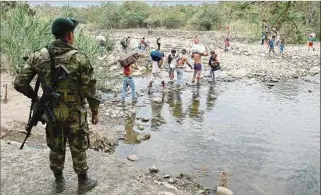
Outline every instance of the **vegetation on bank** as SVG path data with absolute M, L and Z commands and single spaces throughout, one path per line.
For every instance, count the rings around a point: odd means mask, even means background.
M 100 54 L 96 38 L 86 33 L 84 24 L 89 24 L 95 28 L 108 29 L 141 28 L 159 28 L 193 30 L 219 30 L 226 31 L 226 27 L 229 26 L 231 31 L 230 36 L 242 36 L 251 41 L 257 41 L 261 39 L 262 27 L 265 25 L 277 28 L 285 39 L 287 43 L 305 43 L 307 40 L 307 35 L 312 32 L 316 33 L 318 38 L 320 37 L 320 2 L 221 2 L 214 4 L 205 4 L 200 6 L 186 5 L 181 5 L 169 6 L 161 3 L 157 5 L 151 6 L 143 2 L 126 2 L 119 4 L 104 2 L 99 6 L 79 7 L 79 8 L 67 6 L 55 7 L 45 4 L 31 8 L 24 2 L 1 2 L 2 11 L 1 12 L 1 70 L 6 70 L 13 74 L 21 70 L 23 63 L 22 57 L 28 55 L 33 51 L 43 47 L 54 39 L 50 32 L 51 24 L 56 17 L 73 17 L 81 22 L 76 31 L 77 41 L 76 46 L 88 55 L 94 67 L 102 66 L 96 58 Z M 96 71 L 99 85 L 103 85 L 104 80 L 113 77 L 105 71 Z M 105 33 L 108 51 L 114 48 L 115 42 Z
M 1 71 L 7 71 L 11 74 L 15 74 L 21 70 L 24 64 L 23 57 L 28 56 L 31 52 L 44 47 L 55 39 L 51 33 L 51 25 L 54 18 L 47 18 L 35 13 L 27 4 L 23 3 L 2 2 L 3 10 L 1 14 L 2 21 L 1 22 L 1 35 L 0 39 L 1 47 Z M 97 59 L 99 52 L 99 47 L 98 42 L 94 37 L 89 35 L 85 32 L 84 25 L 80 24 L 76 31 L 76 41 L 75 46 L 81 51 L 87 54 L 93 66 L 96 68 L 101 65 Z M 113 40 L 109 38 L 108 34 L 105 34 L 108 50 L 112 50 L 115 44 Z M 106 71 L 96 71 L 99 84 L 102 85 L 103 79 L 99 79 L 103 77 L 102 72 L 106 73 Z M 60 14 L 60 16 L 70 16 L 70 10 Z
M 106 29 L 147 28 L 186 29 L 187 30 L 225 30 L 228 25 L 232 34 L 242 34 L 248 37 L 250 41 L 259 40 L 261 36 L 262 25 L 268 25 L 272 30 L 273 26 L 279 30 L 288 43 L 304 43 L 309 33 L 316 32 L 318 39 L 320 36 L 320 2 L 311 2 L 286 1 L 282 2 L 223 2 L 200 5 L 201 6 L 185 5 L 179 5 L 169 6 L 161 3 L 157 5 L 151 6 L 144 2 L 125 2 L 121 4 L 117 4 L 109 2 L 104 2 L 97 6 L 91 6 L 84 8 L 78 8 L 66 6 L 58 7 L 53 7 L 48 4 L 35 7 L 36 13 L 44 17 L 55 17 L 63 13 L 67 12 L 72 16 L 79 19 L 85 23 L 90 23 L 99 28 Z

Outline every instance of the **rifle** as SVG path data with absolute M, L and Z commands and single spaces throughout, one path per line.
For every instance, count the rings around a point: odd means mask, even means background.
M 21 149 L 23 149 L 25 143 L 28 138 L 31 134 L 31 131 L 33 127 L 37 125 L 38 121 L 42 121 L 44 123 L 42 119 L 43 114 L 44 115 L 45 113 L 50 123 L 54 123 L 56 122 L 55 117 L 52 110 L 53 106 L 52 104 L 54 100 L 56 103 L 59 99 L 60 95 L 59 93 L 55 93 L 54 90 L 59 80 L 64 79 L 59 75 L 63 72 L 61 71 L 66 71 L 64 68 L 60 67 L 57 72 L 56 72 L 53 58 L 51 50 L 47 47 L 47 49 L 49 53 L 51 64 L 51 85 L 49 85 L 45 87 L 42 95 L 39 100 L 40 101 L 34 102 L 36 101 L 32 100 L 29 116 L 28 123 L 25 128 L 27 132 L 26 136 L 20 148 Z M 39 87 L 40 83 L 40 79 L 38 75 L 35 87 L 35 91 L 37 94 Z

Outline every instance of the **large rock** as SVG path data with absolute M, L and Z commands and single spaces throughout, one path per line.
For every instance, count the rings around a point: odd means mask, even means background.
M 155 103 L 162 103 L 162 98 L 158 97 L 155 97 L 151 100 Z
M 152 173 L 157 173 L 159 171 L 157 167 L 155 165 L 151 165 L 153 166 L 149 167 L 149 171 Z
M 317 66 L 312 68 L 309 70 L 310 75 L 312 75 L 312 76 L 320 73 L 320 67 Z
M 151 136 L 150 133 L 142 133 L 140 134 L 136 137 L 136 141 L 141 142 L 141 141 L 145 141 L 149 139 L 150 139 Z
M 233 192 L 230 190 L 226 188 L 219 186 L 217 188 L 217 195 L 233 195 Z
M 127 158 L 128 160 L 133 161 L 137 161 L 139 158 L 135 155 L 128 155 Z

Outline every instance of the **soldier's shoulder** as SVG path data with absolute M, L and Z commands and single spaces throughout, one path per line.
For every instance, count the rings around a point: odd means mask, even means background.
M 47 49 L 45 48 L 40 48 L 42 49 L 38 49 L 32 52 L 28 57 L 24 57 L 24 59 L 28 60 L 31 64 L 37 65 L 38 64 L 42 64 L 43 62 L 50 61 L 50 57 Z
M 72 57 L 73 62 L 74 61 L 82 64 L 83 63 L 88 63 L 89 61 L 89 60 L 88 56 L 84 53 L 80 51 L 77 51 L 77 53 L 76 51 Z

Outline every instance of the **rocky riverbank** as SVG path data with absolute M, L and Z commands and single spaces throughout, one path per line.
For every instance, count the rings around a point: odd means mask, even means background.
M 131 47 L 134 51 L 143 36 L 150 43 L 151 47 L 156 48 L 156 38 L 161 36 L 162 40 L 161 50 L 167 54 L 173 48 L 179 51 L 185 47 L 190 54 L 193 39 L 197 34 L 202 44 L 206 45 L 211 50 L 215 50 L 217 54 L 222 68 L 220 76 L 221 79 L 229 82 L 235 80 L 247 78 L 255 78 L 263 82 L 275 82 L 309 76 L 313 76 L 320 73 L 320 43 L 315 44 L 315 51 L 308 51 L 307 45 L 286 45 L 283 57 L 279 54 L 278 47 L 275 48 L 277 55 L 271 54 L 271 57 L 268 56 L 268 49 L 260 45 L 259 41 L 256 43 L 242 43 L 239 38 L 231 36 L 231 50 L 227 52 L 224 51 L 224 43 L 223 39 L 225 35 L 219 32 L 173 31 L 167 30 L 156 31 L 142 29 L 138 30 L 114 30 L 110 31 L 111 36 L 116 40 L 116 49 L 105 57 L 102 62 L 107 64 L 120 58 L 121 53 L 120 40 L 128 36 L 132 37 L 132 43 Z M 140 70 L 134 72 L 135 77 L 143 75 L 152 67 L 147 53 L 143 58 L 138 61 Z M 110 65 L 108 69 L 118 75 L 122 74 L 120 67 L 116 65 Z M 114 90 L 115 82 L 107 81 L 104 89 Z M 203 63 L 206 67 L 210 56 L 203 58 Z M 209 76 L 208 68 L 204 68 L 203 76 Z M 93 34 L 98 35 L 101 32 L 97 31 Z M 188 72 L 190 69 L 186 67 Z M 121 88 L 119 84 L 117 88 Z
M 111 155 L 95 152 L 91 150 L 87 151 L 88 161 L 90 168 L 89 175 L 98 179 L 99 183 L 97 187 L 87 194 L 103 195 L 107 194 L 118 195 L 128 194 L 137 195 L 171 195 L 175 194 L 180 195 L 186 195 L 205 194 L 207 191 L 200 186 L 190 181 L 190 179 L 184 176 L 173 179 L 165 178 L 156 174 L 147 174 L 139 170 L 134 168 L 125 160 L 117 159 Z M 42 149 L 26 146 L 23 150 L 19 150 L 20 143 L 16 142 L 8 142 L 1 140 L 1 194 L 54 194 L 52 184 L 54 179 L 50 169 L 48 159 L 49 149 Z M 73 172 L 70 151 L 68 150 L 64 173 L 66 181 L 66 189 L 63 194 L 68 195 L 75 194 L 77 189 L 77 181 L 76 174 Z
M 135 161 L 135 156 L 128 156 L 128 159 L 115 159 L 112 155 L 120 140 L 126 143 L 134 144 L 148 140 L 152 136 L 144 128 L 150 121 L 159 126 L 165 122 L 161 117 L 136 114 L 140 108 L 150 105 L 155 107 L 164 100 L 159 96 L 149 97 L 146 91 L 146 76 L 149 72 L 151 63 L 147 54 L 139 60 L 140 70 L 135 70 L 134 74 L 139 100 L 138 104 L 132 107 L 129 101 L 124 107 L 120 101 L 121 81 L 122 70 L 119 66 L 111 63 L 119 58 L 120 54 L 117 49 L 103 58 L 98 59 L 102 62 L 101 67 L 97 67 L 99 73 L 106 69 L 119 76 L 118 80 L 106 79 L 101 89 L 112 93 L 106 94 L 101 92 L 102 102 L 100 112 L 101 122 L 95 126 L 90 125 L 91 132 L 90 136 L 92 145 L 89 154 L 91 173 L 98 176 L 102 183 L 92 194 L 179 194 L 190 194 L 205 193 L 204 189 L 196 183 L 189 177 L 176 176 L 164 178 L 167 170 L 160 170 L 158 174 L 151 174 L 148 166 L 144 172 L 132 168 L 129 161 Z M 4 194 L 13 194 L 18 193 L 27 194 L 35 192 L 42 192 L 39 194 L 50 194 L 51 173 L 48 164 L 48 149 L 46 149 L 44 127 L 41 123 L 33 129 L 33 134 L 28 140 L 27 146 L 22 152 L 16 148 L 26 135 L 18 131 L 24 131 L 28 115 L 30 102 L 27 98 L 15 91 L 12 84 L 13 78 L 5 73 L 1 73 L 1 83 L 4 90 L 1 90 L 1 138 L 2 166 L 1 189 Z M 227 52 L 223 52 L 223 35 L 212 38 L 210 33 L 201 33 L 200 38 L 203 43 L 217 52 L 222 69 L 218 82 L 232 82 L 236 80 L 250 78 L 259 82 L 264 82 L 269 86 L 273 86 L 276 82 L 303 77 L 306 82 L 319 82 L 308 78 L 320 73 L 320 47 L 318 46 L 315 51 L 308 51 L 306 46 L 291 45 L 286 46 L 284 57 L 276 56 L 268 57 L 268 50 L 259 45 L 236 42 L 231 42 L 232 49 Z M 191 45 L 191 39 L 195 36 L 194 32 L 185 32 L 182 37 L 180 32 L 163 31 L 156 33 L 145 31 L 110 31 L 117 40 L 128 35 L 138 39 L 143 36 L 152 43 L 158 36 L 162 36 L 162 49 L 166 54 L 173 46 L 178 50 L 185 48 L 189 49 Z M 76 187 L 75 177 L 72 171 L 70 157 L 66 165 L 68 188 L 65 194 L 74 194 Z M 205 67 L 201 85 L 207 85 L 209 69 Z M 185 81 L 189 84 L 191 76 L 190 70 L 186 67 Z M 42 178 L 37 185 L 32 178 Z M 208 57 L 204 57 L 204 63 L 208 62 Z M 26 172 L 26 176 L 20 176 L 21 172 Z M 189 90 L 189 86 L 185 85 L 184 90 Z M 166 75 L 165 68 L 162 74 Z M 216 95 L 210 98 L 216 99 Z M 19 181 L 25 182 L 17 182 L 17 176 Z M 10 184 L 15 181 L 15 185 Z M 42 171 L 33 171 L 37 169 Z

